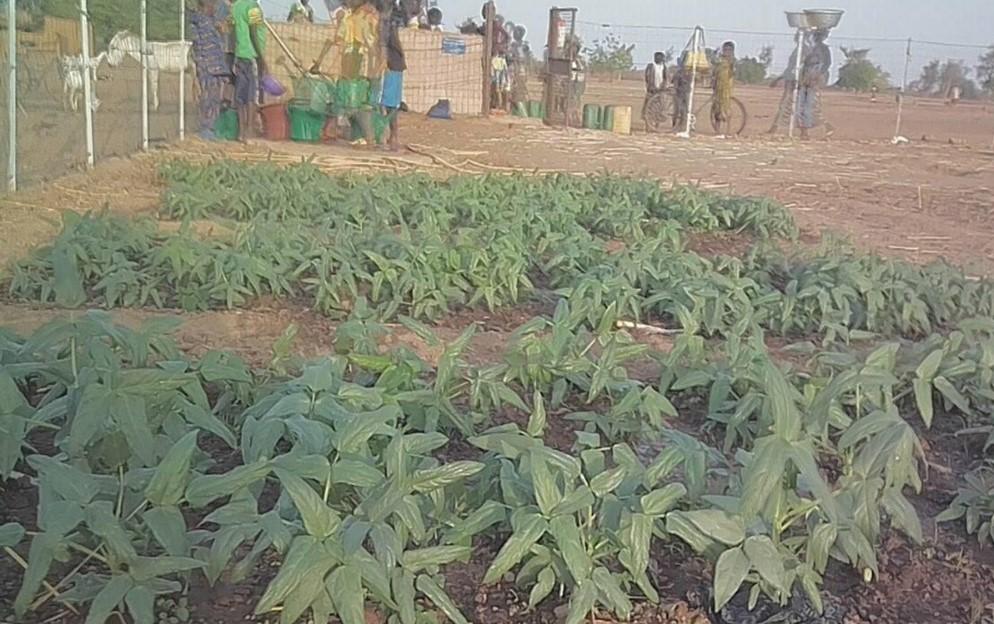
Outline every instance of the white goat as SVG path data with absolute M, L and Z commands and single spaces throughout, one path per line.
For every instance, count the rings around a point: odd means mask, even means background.
M 193 43 L 176 41 L 170 42 L 147 41 L 147 46 L 149 80 L 153 111 L 159 109 L 158 86 L 159 71 L 177 73 L 184 69 L 190 70 L 190 51 Z M 108 46 L 107 57 L 108 63 L 113 67 L 117 67 L 124 60 L 125 56 L 129 56 L 140 63 L 142 54 L 141 47 L 141 41 L 139 37 L 127 31 L 120 31 L 114 35 Z
M 78 110 L 78 96 L 84 89 L 84 71 L 91 71 L 91 99 L 90 106 L 94 112 L 98 109 L 100 102 L 96 95 L 97 70 L 105 58 L 107 53 L 103 52 L 97 56 L 90 59 L 87 67 L 82 55 L 68 56 L 61 56 L 60 61 L 60 66 L 63 82 L 63 103 L 64 109 Z

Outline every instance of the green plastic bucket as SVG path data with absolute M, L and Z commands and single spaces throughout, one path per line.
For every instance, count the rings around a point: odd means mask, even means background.
M 516 102 L 512 110 L 513 116 L 520 117 L 528 117 L 530 116 L 527 103 L 523 102 Z
M 288 107 L 290 126 L 290 138 L 295 141 L 306 142 L 317 142 L 321 140 L 326 117 L 325 115 L 316 113 L 307 108 L 292 106 Z
M 381 144 L 389 126 L 391 115 L 397 114 L 396 111 L 389 114 L 384 114 L 379 110 L 371 113 L 375 143 Z M 351 140 L 355 141 L 364 138 L 361 126 L 356 117 L 350 118 L 351 134 Z
M 591 104 L 585 104 L 583 110 L 583 127 L 587 129 L 602 129 L 602 119 L 603 111 L 601 105 Z
M 604 106 L 600 128 L 605 130 L 612 131 L 614 124 L 614 106 Z
M 216 137 L 221 139 L 233 141 L 237 140 L 239 135 L 239 123 L 237 111 L 232 109 L 221 111 L 216 120 L 214 126 L 214 132 Z
M 544 118 L 544 107 L 543 102 L 537 100 L 533 100 L 528 102 L 527 106 L 528 110 L 528 116 L 534 118 Z

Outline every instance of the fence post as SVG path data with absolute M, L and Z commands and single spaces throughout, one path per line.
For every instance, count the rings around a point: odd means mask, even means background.
M 148 151 L 149 147 L 149 122 L 148 93 L 148 82 L 149 78 L 148 69 L 147 22 L 147 0 L 140 0 L 140 46 L 142 87 L 141 91 L 142 95 L 141 111 L 142 117 L 142 151 Z
M 900 91 L 898 96 L 897 119 L 896 117 L 895 133 L 892 142 L 895 144 L 903 140 L 901 132 L 903 119 L 903 111 L 904 101 L 908 87 L 908 81 L 911 57 L 912 53 L 912 39 L 908 38 L 907 44 L 903 77 Z
M 685 125 L 685 130 L 678 135 L 682 138 L 690 138 L 690 133 L 694 111 L 693 106 L 696 81 L 697 61 L 700 45 L 700 34 L 702 31 L 700 27 L 696 26 L 693 33 L 691 51 L 691 60 L 690 64 L 691 80 L 687 100 L 687 107 Z
M 93 86 L 91 81 L 89 28 L 87 0 L 80 0 L 80 15 L 82 58 L 82 69 L 84 101 L 85 139 L 87 168 L 93 168 L 95 163 L 94 150 L 93 123 Z
M 493 37 L 494 19 L 496 12 L 496 7 L 492 1 L 488 1 L 484 6 L 485 31 L 483 55 L 483 84 L 482 113 L 484 117 L 489 116 L 491 108 L 491 80 L 493 45 Z
M 788 137 L 793 138 L 795 126 L 797 122 L 799 97 L 801 86 L 800 84 L 801 70 L 804 60 L 803 56 L 806 33 L 803 28 L 799 28 L 797 32 L 797 37 L 798 41 L 795 53 L 794 82 L 794 88 L 792 96 L 791 114 L 789 122 Z
M 186 58 L 180 67 L 179 78 L 179 138 L 181 141 L 185 139 L 185 80 Z M 180 0 L 180 40 L 181 44 L 185 44 L 185 0 Z
M 8 164 L 7 187 L 9 191 L 13 192 L 17 190 L 16 172 L 17 167 L 16 158 L 17 148 L 16 144 L 17 134 L 17 103 L 16 99 L 17 93 L 17 78 L 16 69 L 17 65 L 16 52 L 16 6 L 14 0 L 7 0 L 8 69 L 9 73 L 8 80 Z

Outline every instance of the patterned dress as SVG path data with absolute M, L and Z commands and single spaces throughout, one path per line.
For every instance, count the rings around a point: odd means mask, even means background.
M 193 57 L 199 89 L 199 126 L 202 134 L 209 134 L 213 129 L 221 108 L 224 87 L 230 80 L 230 71 L 225 52 L 225 41 L 221 33 L 222 27 L 222 18 L 216 15 L 198 11 L 192 11 L 189 16 Z

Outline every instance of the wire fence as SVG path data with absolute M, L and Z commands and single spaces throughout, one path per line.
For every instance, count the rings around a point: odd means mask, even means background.
M 198 132 L 196 77 L 188 50 L 184 0 L 74 0 L 41 4 L 38 0 L 0 0 L 2 83 L 0 133 L 4 156 L 10 156 L 7 188 L 24 187 L 85 168 L 100 160 L 133 153 Z M 442 100 L 447 101 L 450 113 L 473 115 L 485 112 L 484 95 L 491 71 L 483 36 L 403 28 L 399 33 L 407 60 L 403 100 L 410 110 L 423 113 Z M 272 74 L 288 88 L 284 97 L 267 101 L 327 113 L 314 98 L 313 82 L 301 79 L 315 70 L 333 84 L 342 74 L 348 61 L 337 48 L 335 23 L 285 23 L 270 21 L 267 25 L 265 56 Z M 10 61 L 16 61 L 16 97 L 9 98 Z M 58 15 L 40 9 L 48 5 L 60 7 Z
M 886 84 L 873 92 L 857 93 L 829 89 L 825 96 L 825 115 L 839 136 L 856 139 L 892 139 L 899 135 L 912 139 L 950 140 L 990 145 L 994 130 L 994 94 L 981 88 L 984 77 L 978 69 L 982 58 L 993 48 L 983 45 L 881 37 L 853 37 L 833 32 L 828 41 L 833 52 L 832 85 L 838 81 L 840 67 L 846 62 L 846 52 L 860 51 L 885 72 Z M 578 24 L 578 33 L 588 53 L 607 44 L 633 46 L 632 55 L 636 71 L 592 75 L 587 91 L 588 101 L 600 104 L 623 104 L 642 107 L 641 69 L 651 62 L 654 52 L 663 52 L 674 61 L 689 44 L 693 33 L 693 27 L 610 24 L 580 20 Z M 717 50 L 726 40 L 736 43 L 736 57 L 760 60 L 765 50 L 769 55 L 764 84 L 784 73 L 796 44 L 793 32 L 756 31 L 705 28 L 705 47 Z M 739 86 L 737 94 L 749 110 L 749 123 L 744 134 L 757 134 L 768 130 L 778 106 L 781 92 L 765 88 Z M 898 103 L 902 98 L 901 125 L 897 127 Z

